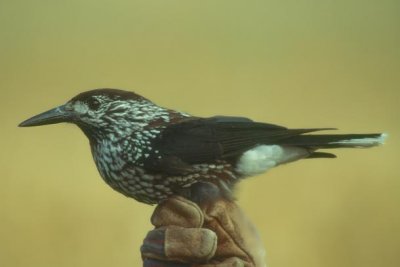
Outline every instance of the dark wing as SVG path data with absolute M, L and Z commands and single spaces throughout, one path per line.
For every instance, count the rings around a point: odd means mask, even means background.
M 280 126 L 271 124 L 255 122 L 249 119 L 240 117 L 226 117 L 218 116 L 205 119 L 198 118 L 171 125 L 164 129 L 160 138 L 154 141 L 153 148 L 158 151 L 157 155 L 151 155 L 144 165 L 149 169 L 167 171 L 171 173 L 182 173 L 182 170 L 190 168 L 190 164 L 201 163 L 211 163 L 218 159 L 235 160 L 245 151 L 250 149 L 259 144 L 277 144 L 281 140 L 301 134 L 316 131 L 324 129 L 290 129 Z M 157 160 L 159 154 L 162 160 Z

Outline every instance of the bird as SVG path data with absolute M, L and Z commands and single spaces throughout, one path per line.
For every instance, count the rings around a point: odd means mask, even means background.
M 173 195 L 178 195 L 189 198 L 196 195 L 196 188 L 203 184 L 208 184 L 217 189 L 219 197 L 233 198 L 233 191 L 239 181 L 265 172 L 274 167 L 302 159 L 327 158 L 336 158 L 334 154 L 325 151 L 325 149 L 342 148 L 368 148 L 383 144 L 388 134 L 383 133 L 361 134 L 314 134 L 318 131 L 332 130 L 336 128 L 314 128 L 292 129 L 274 124 L 259 122 L 243 117 L 226 116 L 200 117 L 159 106 L 148 99 L 134 92 L 117 89 L 103 88 L 83 92 L 74 97 L 65 104 L 34 116 L 20 123 L 20 127 L 39 126 L 64 122 L 76 124 L 88 138 L 93 158 L 101 177 L 110 187 L 126 196 L 147 204 L 158 204 Z

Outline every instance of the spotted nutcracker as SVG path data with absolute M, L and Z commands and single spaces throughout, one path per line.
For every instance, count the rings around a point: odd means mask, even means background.
M 96 89 L 79 94 L 65 104 L 33 117 L 21 123 L 22 127 L 68 122 L 76 124 L 89 139 L 94 160 L 101 175 L 107 184 L 120 193 L 144 203 L 155 204 L 174 194 L 190 197 L 191 191 L 198 183 L 210 183 L 218 188 L 222 196 L 231 197 L 232 189 L 238 181 L 244 178 L 262 173 L 273 167 L 300 159 L 309 158 L 335 158 L 334 154 L 319 151 L 319 149 L 369 147 L 383 144 L 386 134 L 354 134 L 318 135 L 309 133 L 333 128 L 291 129 L 272 124 L 257 122 L 241 117 L 216 116 L 209 118 L 202 118 L 158 106 L 149 100 L 132 92 L 114 89 Z

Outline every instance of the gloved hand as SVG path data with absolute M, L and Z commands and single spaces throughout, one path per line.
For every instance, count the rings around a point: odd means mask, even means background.
M 145 267 L 195 267 L 234 267 L 238 266 L 251 267 L 257 267 L 266 266 L 264 260 L 265 252 L 256 230 L 235 202 L 224 199 L 220 199 L 201 206 L 182 197 L 174 196 L 157 206 L 150 221 L 156 228 L 148 233 L 141 248 L 142 256 Z

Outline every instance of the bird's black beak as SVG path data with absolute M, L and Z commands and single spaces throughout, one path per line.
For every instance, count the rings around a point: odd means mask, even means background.
M 57 107 L 37 115 L 26 120 L 19 124 L 19 127 L 25 127 L 38 126 L 52 124 L 71 121 L 72 115 L 72 113 L 66 109 L 65 105 L 62 105 Z

